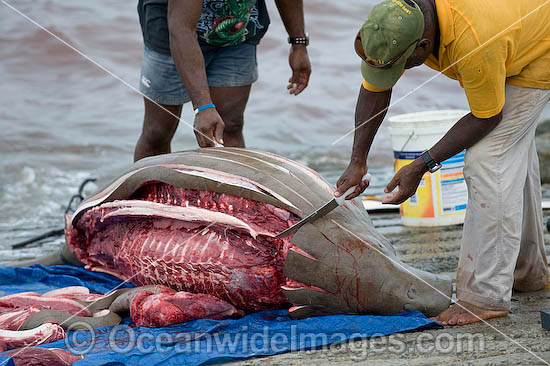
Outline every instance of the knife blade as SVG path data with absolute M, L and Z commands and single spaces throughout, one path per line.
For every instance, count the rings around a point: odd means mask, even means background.
M 355 190 L 356 186 L 352 186 L 342 195 L 338 197 L 335 197 L 325 204 L 318 209 L 314 211 L 303 219 L 298 222 L 277 235 L 276 238 L 281 239 L 286 237 L 294 233 L 304 225 L 307 223 L 312 222 L 326 215 L 336 208 L 343 204 L 345 200 L 345 198 Z M 371 177 L 368 173 L 360 180 L 366 180 L 370 181 Z

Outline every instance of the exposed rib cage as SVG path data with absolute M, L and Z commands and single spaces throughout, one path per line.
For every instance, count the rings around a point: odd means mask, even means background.
M 182 291 L 209 294 L 229 302 L 239 309 L 256 310 L 277 306 L 286 301 L 280 287 L 286 282 L 281 272 L 290 242 L 272 237 L 297 219 L 288 212 L 276 207 L 246 199 L 213 192 L 188 190 L 159 183 L 145 185 L 135 193 L 131 200 L 107 203 L 87 211 L 78 223 L 78 248 L 85 252 L 84 261 L 90 268 L 110 273 L 128 280 L 137 285 L 161 284 Z

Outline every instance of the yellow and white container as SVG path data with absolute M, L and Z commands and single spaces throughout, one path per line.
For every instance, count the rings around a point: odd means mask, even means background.
M 443 162 L 440 170 L 433 174 L 427 172 L 423 177 L 416 193 L 400 206 L 402 222 L 406 226 L 440 226 L 460 224 L 464 222 L 467 203 L 467 189 L 463 175 L 464 159 L 464 152 L 462 152 Z M 402 167 L 410 163 L 439 141 L 448 130 L 462 117 L 469 112 L 464 110 L 441 110 L 398 115 L 389 118 L 389 128 L 392 139 L 392 147 L 394 152 L 396 172 Z

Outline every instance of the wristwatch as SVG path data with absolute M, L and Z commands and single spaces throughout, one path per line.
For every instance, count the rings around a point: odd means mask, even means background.
M 430 173 L 434 173 L 439 170 L 442 166 L 442 164 L 433 160 L 433 159 L 430 155 L 428 150 L 426 150 L 421 156 L 427 166 Z
M 292 38 L 294 37 L 288 37 L 288 43 L 291 44 L 302 44 L 306 46 L 308 46 L 310 42 L 309 35 L 309 33 L 306 33 L 304 37 L 298 37 Z

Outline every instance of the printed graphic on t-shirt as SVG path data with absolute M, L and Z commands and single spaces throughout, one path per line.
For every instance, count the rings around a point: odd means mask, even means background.
M 203 9 L 197 27 L 197 31 L 201 40 L 210 45 L 217 46 L 229 46 L 238 44 L 255 35 L 257 31 L 265 28 L 258 20 L 258 10 L 256 4 L 256 0 L 203 0 Z

